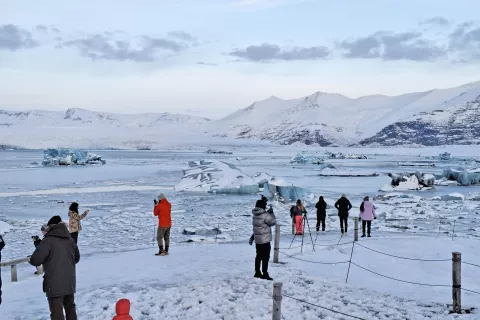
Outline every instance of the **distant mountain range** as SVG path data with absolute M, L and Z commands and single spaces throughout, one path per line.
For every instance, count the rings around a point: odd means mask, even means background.
M 53 146 L 86 147 L 154 148 L 166 140 L 182 142 L 184 138 L 192 135 L 208 144 L 208 137 L 263 140 L 286 145 L 296 143 L 325 146 L 340 145 L 381 146 L 414 145 L 433 146 L 451 144 L 480 144 L 480 81 L 451 89 L 433 90 L 390 97 L 381 95 L 367 96 L 354 99 L 338 94 L 318 92 L 306 97 L 290 100 L 284 100 L 274 97 L 255 103 L 220 120 L 215 121 L 199 117 L 166 113 L 122 114 L 96 112 L 80 109 L 69 109 L 65 112 L 39 111 L 16 112 L 0 110 L 0 145 L 18 146 L 27 148 Z

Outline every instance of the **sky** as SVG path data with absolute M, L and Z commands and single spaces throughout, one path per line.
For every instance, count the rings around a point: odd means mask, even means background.
M 212 118 L 220 118 L 273 95 L 285 99 L 299 98 L 318 91 L 339 93 L 352 97 L 375 94 L 395 95 L 439 88 L 448 88 L 480 80 L 480 2 L 475 0 L 404 0 L 400 1 L 370 0 L 347 0 L 341 1 L 319 0 L 91 0 L 77 1 L 43 0 L 0 0 L 0 108 L 11 110 L 64 110 L 74 108 L 123 113 L 159 112 L 185 113 Z

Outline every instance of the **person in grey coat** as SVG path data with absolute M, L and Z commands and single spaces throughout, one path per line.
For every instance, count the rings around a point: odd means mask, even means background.
M 253 217 L 253 228 L 254 238 L 256 246 L 255 273 L 254 277 L 269 280 L 273 280 L 268 273 L 268 263 L 270 258 L 272 235 L 271 227 L 276 224 L 276 218 L 272 210 L 266 211 L 266 202 L 262 200 L 258 200 L 255 207 L 252 211 Z M 262 266 L 262 271 L 260 271 L 260 266 Z
M 52 320 L 64 320 L 64 308 L 67 320 L 76 320 L 77 318 L 74 296 L 76 289 L 76 264 L 80 259 L 80 254 L 77 246 L 66 225 L 59 216 L 54 216 L 49 221 L 45 238 L 41 241 L 32 255 L 29 262 L 34 266 L 38 266 L 43 265 L 44 273 L 43 290 L 46 294 L 48 301 Z

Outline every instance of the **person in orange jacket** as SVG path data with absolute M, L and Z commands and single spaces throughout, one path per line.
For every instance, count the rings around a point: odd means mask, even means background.
M 170 242 L 171 218 L 171 205 L 165 197 L 163 193 L 158 194 L 158 201 L 154 200 L 155 205 L 154 210 L 154 215 L 158 217 L 157 239 L 159 250 L 155 255 L 158 256 L 163 256 L 168 255 L 169 248 Z M 165 249 L 164 251 L 163 240 L 165 240 Z
M 112 320 L 133 320 L 129 313 L 130 311 L 130 301 L 127 299 L 120 299 L 116 304 L 116 314 L 113 318 Z

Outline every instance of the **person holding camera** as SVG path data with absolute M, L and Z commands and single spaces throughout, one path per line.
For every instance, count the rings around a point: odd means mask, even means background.
M 367 228 L 367 233 L 368 237 L 371 237 L 371 224 L 372 220 L 377 219 L 375 209 L 376 209 L 372 202 L 369 201 L 369 196 L 365 196 L 364 200 L 360 206 L 360 219 L 362 222 L 362 233 L 363 233 L 361 237 L 365 237 L 366 226 Z
M 3 238 L 1 234 L 0 235 L 0 264 L 1 262 L 1 252 L 5 246 L 5 243 Z M 0 269 L 0 306 L 2 303 L 2 284 L 1 271 L 1 267 Z
M 48 227 L 44 239 L 38 245 L 35 251 L 30 258 L 30 264 L 37 267 L 43 265 L 45 273 L 43 283 L 43 288 L 48 300 L 50 312 L 50 316 L 52 320 L 64 320 L 64 309 L 66 314 L 66 319 L 71 320 L 76 320 L 77 318 L 74 295 L 76 291 L 76 265 L 80 259 L 80 254 L 76 243 L 71 236 L 66 224 L 62 221 L 60 216 L 54 216 L 48 222 Z
M 266 198 L 262 197 L 262 199 L 257 201 L 255 207 L 252 211 L 253 216 L 252 221 L 255 244 L 256 244 L 255 273 L 254 277 L 269 280 L 273 280 L 268 273 L 268 263 L 270 258 L 272 235 L 271 227 L 276 224 L 276 219 L 271 206 L 267 212 L 266 209 L 267 203 Z
M 293 211 L 293 213 L 295 221 L 295 234 L 298 235 L 303 235 L 303 216 L 307 214 L 307 211 L 303 205 L 300 199 L 298 199 L 296 203 L 296 205 Z
M 341 232 L 343 234 L 347 232 L 348 226 L 348 221 L 349 211 L 352 207 L 351 203 L 350 202 L 347 198 L 345 194 L 342 194 L 341 198 L 336 201 L 335 206 L 337 209 L 340 222 Z
M 32 238 L 35 248 L 39 247 L 38 246 L 44 238 L 41 240 L 39 236 L 32 236 Z M 45 237 L 45 236 L 47 232 L 47 225 L 43 225 L 41 228 L 42 235 Z M 37 267 L 37 271 L 36 269 L 35 273 L 37 276 L 39 273 L 39 269 Z
M 171 219 L 171 205 L 165 197 L 163 193 L 158 194 L 158 201 L 154 200 L 155 207 L 154 208 L 154 216 L 158 216 L 157 240 L 159 249 L 158 253 L 154 254 L 157 256 L 165 256 L 169 254 L 170 237 L 170 233 L 172 224 Z M 165 251 L 163 244 L 165 240 Z
M 89 211 L 88 209 L 82 214 L 80 216 L 78 208 L 79 206 L 77 202 L 74 202 L 70 205 L 68 214 L 69 218 L 69 230 L 72 238 L 74 239 L 75 243 L 77 243 L 78 239 L 78 234 L 82 229 L 81 223 L 80 221 L 86 217 L 88 215 Z
M 327 204 L 324 199 L 322 195 L 321 197 L 320 195 L 319 200 L 316 205 L 317 212 L 317 216 L 316 231 L 318 232 L 320 228 L 320 223 L 322 226 L 322 231 L 325 231 L 326 223 L 325 225 L 326 215 Z

